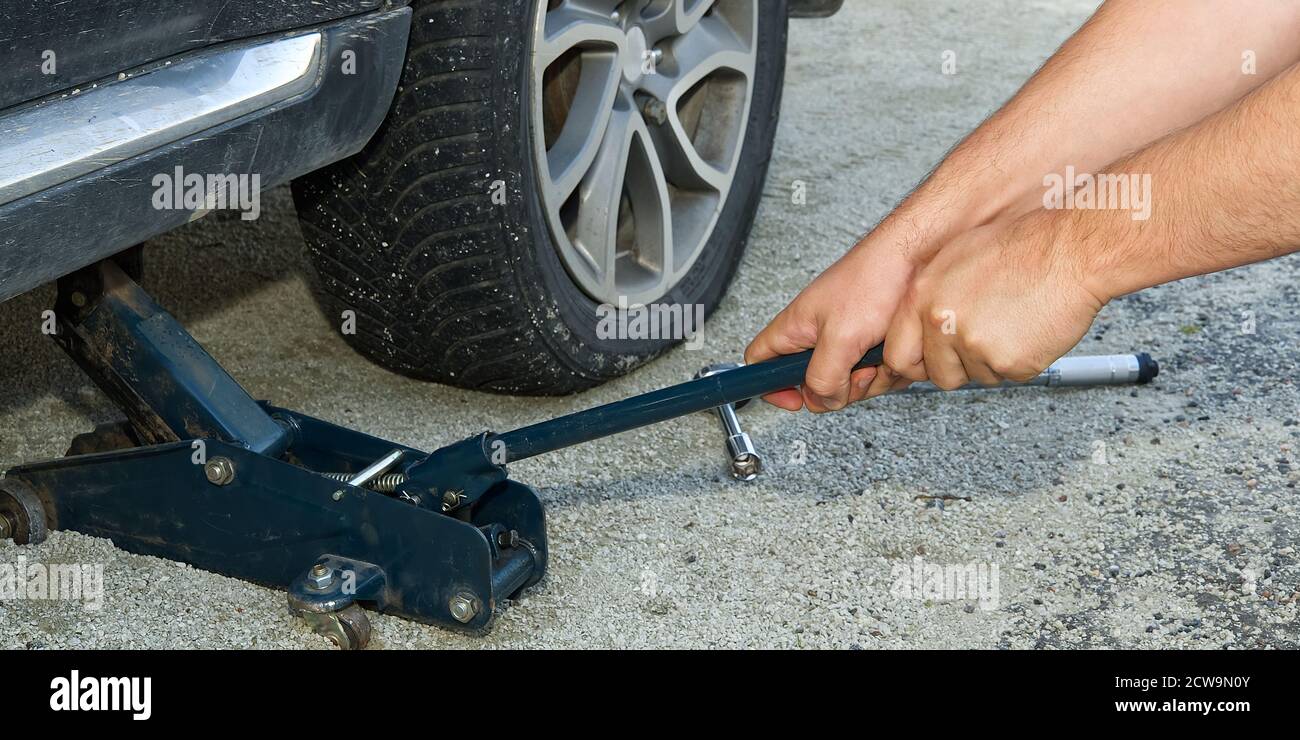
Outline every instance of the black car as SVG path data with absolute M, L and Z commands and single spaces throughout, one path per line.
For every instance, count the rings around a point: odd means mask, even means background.
M 0 69 L 0 301 L 137 245 L 216 208 L 238 208 L 256 218 L 259 190 L 290 181 L 326 311 L 356 320 L 346 339 L 368 357 L 402 373 L 468 387 L 534 395 L 574 392 L 625 372 L 683 338 L 670 332 L 649 341 L 602 334 L 594 317 L 600 305 L 685 305 L 711 312 L 737 268 L 756 209 L 773 144 L 783 79 L 787 16 L 833 14 L 843 0 L 251 0 L 123 0 L 48 4 L 1 0 L 0 46 L 7 62 Z

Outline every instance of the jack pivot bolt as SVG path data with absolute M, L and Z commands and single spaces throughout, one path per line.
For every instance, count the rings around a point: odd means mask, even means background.
M 478 600 L 474 595 L 466 592 L 460 592 L 451 598 L 449 605 L 450 612 L 454 619 L 462 623 L 468 623 L 478 614 Z
M 205 476 L 210 483 L 220 486 L 228 485 L 235 479 L 235 470 L 233 461 L 223 456 L 217 456 L 208 460 L 204 465 Z

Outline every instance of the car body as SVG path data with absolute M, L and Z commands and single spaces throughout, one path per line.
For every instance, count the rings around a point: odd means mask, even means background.
M 399 86 L 415 13 L 404 0 L 228 0 L 220 4 L 198 0 L 57 3 L 53 6 L 0 0 L 6 22 L 0 33 L 7 63 L 0 71 L 0 300 L 5 300 L 96 261 L 114 255 L 207 213 L 206 204 L 184 204 L 180 184 L 187 175 L 209 178 L 256 175 L 261 189 L 284 183 L 360 152 L 384 122 Z M 828 15 L 838 9 L 843 0 L 789 0 L 790 16 Z M 178 202 L 172 203 L 164 183 L 174 174 Z

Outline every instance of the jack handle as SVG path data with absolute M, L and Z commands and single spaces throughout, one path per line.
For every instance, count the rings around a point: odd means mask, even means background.
M 503 443 L 507 462 L 513 462 L 625 431 L 710 409 L 729 403 L 735 403 L 802 384 L 812 355 L 811 349 L 730 370 L 495 435 L 490 444 Z M 875 366 L 883 363 L 883 342 L 868 351 L 853 369 Z

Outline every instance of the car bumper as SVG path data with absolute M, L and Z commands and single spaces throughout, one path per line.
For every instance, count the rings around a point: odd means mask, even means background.
M 194 175 L 214 183 L 234 174 L 264 190 L 358 152 L 383 122 L 402 71 L 412 10 L 406 7 L 354 17 L 314 27 L 225 44 L 171 59 L 97 85 L 83 85 L 79 92 L 0 112 L 0 301 L 165 232 L 206 213 L 210 200 L 196 208 L 184 198 L 169 198 L 174 177 Z

